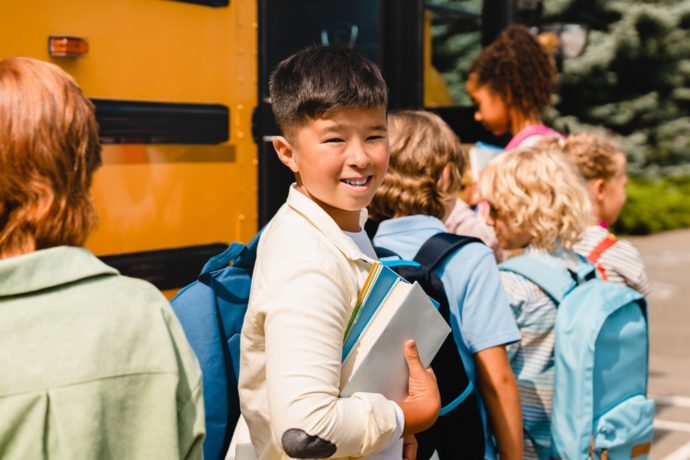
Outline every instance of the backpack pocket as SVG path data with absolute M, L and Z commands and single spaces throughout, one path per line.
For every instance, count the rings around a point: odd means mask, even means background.
M 648 458 L 653 434 L 653 421 L 655 413 L 655 406 L 654 401 L 641 395 L 636 395 L 622 402 L 600 416 L 595 422 L 593 437 L 594 458 L 613 460 L 622 459 L 628 459 L 643 460 Z

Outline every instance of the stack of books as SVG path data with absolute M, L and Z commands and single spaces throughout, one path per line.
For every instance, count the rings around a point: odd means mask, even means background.
M 408 370 L 404 355 L 404 342 L 413 338 L 417 343 L 418 350 L 423 366 L 428 366 L 451 331 L 435 305 L 418 283 L 409 283 L 384 264 L 378 262 L 373 264 L 358 299 L 345 332 L 343 351 L 343 363 L 341 371 L 341 396 L 348 397 L 357 392 L 369 392 L 382 394 L 391 400 L 400 401 L 407 398 Z

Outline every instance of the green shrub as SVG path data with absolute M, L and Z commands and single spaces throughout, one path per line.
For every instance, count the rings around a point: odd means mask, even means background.
M 618 233 L 636 235 L 648 234 L 673 229 L 690 227 L 690 176 L 670 176 L 662 179 L 630 178 L 627 190 L 628 200 L 619 218 L 614 227 L 614 231 Z

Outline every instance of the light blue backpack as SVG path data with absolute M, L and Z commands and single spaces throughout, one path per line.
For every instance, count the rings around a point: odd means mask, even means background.
M 648 329 L 645 298 L 639 293 L 628 287 L 597 278 L 595 267 L 585 261 L 575 270 L 570 271 L 570 277 L 555 269 L 537 255 L 523 255 L 508 260 L 500 265 L 501 270 L 517 273 L 538 285 L 558 306 L 555 329 L 555 372 L 554 395 L 551 427 L 552 437 L 552 457 L 571 460 L 590 459 L 631 459 L 642 460 L 648 457 L 653 434 L 654 401 L 647 398 L 648 360 Z

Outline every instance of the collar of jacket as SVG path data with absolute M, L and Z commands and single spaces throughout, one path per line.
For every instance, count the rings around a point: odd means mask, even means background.
M 327 238 L 349 259 L 354 261 L 362 260 L 372 264 L 375 260 L 363 254 L 354 242 L 320 206 L 305 195 L 300 192 L 296 189 L 296 184 L 293 183 L 290 188 L 286 203 L 291 208 L 302 216 L 313 226 Z M 362 229 L 367 219 L 368 214 L 366 208 L 360 211 L 360 226 Z
M 118 275 L 118 271 L 102 262 L 85 249 L 76 247 L 58 246 L 0 260 L 0 297 L 19 295 L 44 289 L 48 289 L 87 278 L 104 275 Z

